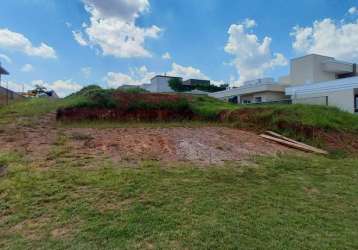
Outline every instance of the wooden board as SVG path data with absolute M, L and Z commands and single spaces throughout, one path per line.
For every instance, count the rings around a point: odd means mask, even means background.
M 326 155 L 328 154 L 328 152 L 311 146 L 298 142 L 295 141 L 291 139 L 287 140 L 271 136 L 272 135 L 261 134 L 260 136 L 268 140 L 273 141 L 280 144 L 296 149 L 306 152 L 321 154 Z

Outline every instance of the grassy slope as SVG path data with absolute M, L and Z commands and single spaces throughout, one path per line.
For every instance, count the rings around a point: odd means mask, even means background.
M 84 159 L 57 158 L 57 163 L 46 170 L 37 167 L 37 163 L 24 162 L 20 157 L 12 155 L 0 155 L 0 162 L 9 165 L 9 174 L 1 178 L 0 195 L 0 249 L 143 249 L 220 249 L 224 246 L 228 249 L 351 249 L 358 247 L 358 231 L 356 225 L 358 218 L 358 161 L 351 159 L 337 161 L 318 157 L 300 158 L 286 156 L 258 159 L 256 165 L 244 166 L 232 164 L 225 167 L 213 167 L 205 169 L 190 165 L 164 167 L 156 163 L 144 163 L 136 168 L 100 162 L 94 163 Z M 81 169 L 91 163 L 92 168 Z

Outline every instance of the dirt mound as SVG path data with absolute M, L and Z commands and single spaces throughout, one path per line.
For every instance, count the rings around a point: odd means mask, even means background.
M 243 129 L 247 129 L 251 131 L 255 131 L 259 133 L 269 130 L 275 130 L 288 133 L 293 136 L 294 139 L 302 139 L 311 141 L 321 145 L 325 149 L 329 151 L 344 151 L 354 155 L 358 154 L 358 134 L 348 133 L 343 131 L 327 130 L 304 124 L 297 122 L 289 122 L 279 118 L 285 114 L 276 111 L 275 115 L 276 119 L 272 119 L 272 114 L 273 110 L 269 108 L 246 108 L 233 111 L 222 111 L 219 116 L 219 120 L 222 122 L 231 122 L 236 124 L 236 127 Z
M 166 109 L 136 109 L 132 110 L 124 109 L 117 109 L 95 108 L 68 108 L 59 110 L 58 109 L 57 116 L 57 120 L 64 121 L 72 121 L 95 120 L 104 120 L 121 121 L 125 122 L 130 121 L 172 121 L 191 120 L 194 118 L 194 114 L 189 110 L 184 110 L 180 112 L 174 110 Z
M 187 96 L 176 94 L 151 93 L 133 93 L 115 92 L 113 95 L 114 100 L 120 104 L 121 108 L 130 108 L 133 103 L 139 103 L 137 102 L 144 103 L 150 105 L 159 105 L 162 103 L 174 103 L 179 102 L 185 100 L 190 100 L 191 98 Z
M 168 121 L 191 120 L 195 117 L 189 106 L 190 97 L 176 94 L 163 94 L 141 93 L 130 93 L 120 92 L 116 91 L 109 97 L 114 103 L 114 107 L 100 107 L 92 104 L 90 107 L 78 107 L 59 109 L 57 113 L 57 120 L 66 121 L 95 120 L 135 121 Z M 95 99 L 98 97 L 90 97 Z

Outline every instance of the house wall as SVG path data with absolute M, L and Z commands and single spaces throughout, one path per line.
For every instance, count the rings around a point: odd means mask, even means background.
M 293 103 L 309 104 L 320 105 L 325 105 L 334 106 L 348 112 L 353 113 L 355 112 L 354 105 L 354 91 L 353 89 L 349 89 L 347 90 L 343 90 L 331 92 L 323 92 L 315 94 L 305 94 L 297 95 L 292 97 Z
M 166 92 L 175 92 L 170 88 L 169 83 L 169 82 L 171 78 L 163 77 L 156 77 L 151 80 L 151 85 L 153 85 L 149 87 L 150 90 L 148 91 L 161 93 Z
M 289 98 L 283 93 L 281 92 L 271 92 L 267 91 L 265 92 L 260 92 L 252 94 L 244 95 L 239 96 L 239 100 L 243 103 L 246 101 L 250 101 L 250 103 L 255 103 L 255 100 L 257 97 L 261 97 L 262 98 L 262 102 L 271 102 L 285 100 Z
M 323 62 L 334 59 L 335 58 L 318 55 L 312 54 L 314 55 L 309 55 L 291 60 L 290 79 L 291 77 L 290 84 L 293 85 L 300 85 L 304 84 L 335 80 L 336 78 L 336 74 L 332 72 L 325 72 L 323 66 L 324 66 Z
M 0 87 L 0 105 L 5 105 L 9 102 L 11 101 L 25 99 L 24 97 L 12 91 L 2 87 Z

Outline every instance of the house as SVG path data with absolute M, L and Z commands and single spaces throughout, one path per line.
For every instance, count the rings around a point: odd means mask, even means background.
M 183 85 L 188 86 L 209 86 L 211 82 L 210 81 L 210 80 L 193 79 L 189 79 L 185 81 L 184 80 Z
M 19 99 L 23 99 L 24 97 L 6 88 L 1 86 L 1 79 L 2 75 L 9 75 L 9 73 L 0 65 L 0 105 L 5 105 L 9 103 L 10 101 Z
M 314 104 L 321 105 L 334 106 L 346 111 L 353 113 L 358 113 L 358 80 L 357 65 L 354 63 L 339 61 L 334 58 L 320 55 L 312 54 L 292 60 L 290 76 L 291 86 L 286 89 L 285 93 L 291 97 L 293 103 Z
M 288 98 L 285 93 L 286 84 L 275 82 L 273 78 L 264 78 L 245 82 L 241 87 L 229 89 L 224 91 L 216 92 L 209 94 L 209 96 L 228 101 L 235 103 L 246 104 L 257 103 L 278 102 L 282 102 L 287 101 Z
M 301 57 L 292 59 L 290 63 L 290 74 L 279 78 L 277 82 L 270 78 L 260 79 L 246 82 L 240 87 L 210 94 L 210 96 L 237 103 L 248 104 L 253 103 L 282 102 L 324 105 L 337 107 L 343 110 L 353 113 L 358 113 L 358 81 L 357 64 L 343 61 L 336 60 L 335 58 L 316 54 L 311 54 Z
M 151 79 L 151 83 L 149 84 L 144 84 L 140 86 L 142 88 L 150 92 L 161 93 L 163 93 L 174 92 L 174 91 L 169 85 L 170 80 L 177 79 L 181 81 L 184 80 L 180 77 L 176 77 L 163 75 L 157 75 Z

